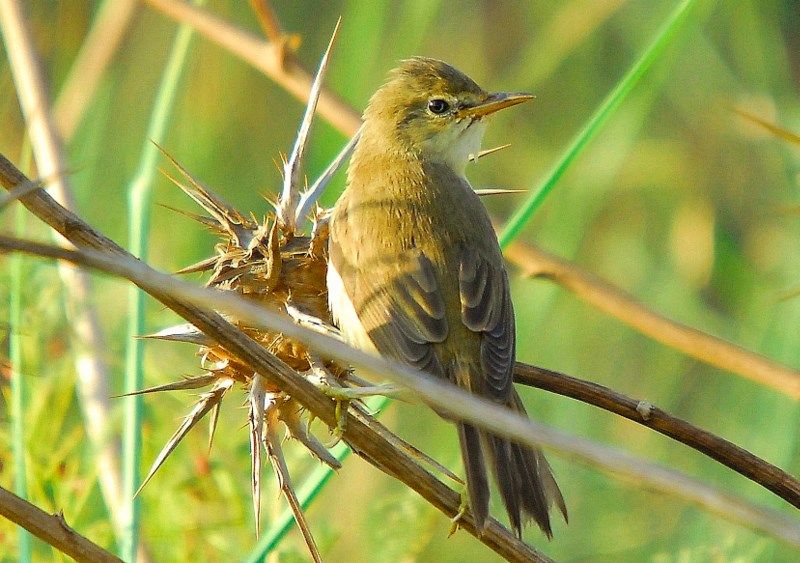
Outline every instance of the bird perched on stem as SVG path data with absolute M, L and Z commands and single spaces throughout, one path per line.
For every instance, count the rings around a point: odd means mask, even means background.
M 464 175 L 469 156 L 478 153 L 485 128 L 484 118 L 499 110 L 532 99 L 531 94 L 487 93 L 468 77 L 442 61 L 419 57 L 404 61 L 372 97 L 363 116 L 362 132 L 349 166 L 347 186 L 331 215 L 327 282 L 331 312 L 346 339 L 355 346 L 397 359 L 522 414 L 526 411 L 511 382 L 515 359 L 515 326 L 507 272 L 488 213 Z M 523 523 L 532 518 L 549 538 L 552 534 L 548 510 L 554 503 L 567 518 L 565 503 L 543 453 L 514 443 L 463 422 L 457 424 L 466 477 L 469 506 L 480 531 L 488 518 L 489 492 L 486 464 L 491 468 L 514 530 L 520 536 Z

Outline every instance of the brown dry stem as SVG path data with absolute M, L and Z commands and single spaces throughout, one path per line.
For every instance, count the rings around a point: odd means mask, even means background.
M 561 373 L 517 362 L 515 369 L 515 382 L 570 397 L 620 415 L 682 443 L 708 456 L 731 469 L 760 484 L 796 507 L 800 508 L 800 482 L 789 474 L 740 447 L 709 432 L 671 415 L 647 402 L 634 399 L 595 383 L 578 379 Z
M 746 378 L 779 391 L 795 399 L 800 399 L 800 373 L 776 362 L 693 328 L 671 320 L 649 309 L 624 292 L 574 264 L 531 245 L 512 243 L 505 251 L 506 257 L 531 277 L 540 277 L 553 281 L 585 301 L 655 340 L 715 367 L 742 375 Z
M 92 542 L 72 529 L 66 522 L 62 514 L 49 514 L 27 501 L 0 487 L 0 515 L 14 522 L 27 530 L 32 534 L 79 562 L 114 562 L 119 563 L 123 561 Z

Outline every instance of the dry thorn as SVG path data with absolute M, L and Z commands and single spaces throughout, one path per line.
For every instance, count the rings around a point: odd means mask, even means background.
M 270 458 L 281 491 L 285 497 L 310 553 L 315 563 L 321 563 L 322 559 L 299 501 L 294 490 L 288 468 L 285 461 L 279 438 L 275 432 L 278 425 L 280 408 L 276 401 L 276 397 L 271 397 L 265 410 L 266 422 L 263 437 L 264 446 Z
M 257 373 L 252 380 L 248 398 L 248 419 L 251 460 L 251 488 L 256 534 L 258 536 L 260 529 L 261 469 L 261 444 L 263 436 L 263 431 L 266 395 L 262 378 Z
M 481 158 L 491 155 L 497 152 L 510 147 L 511 145 L 510 143 L 491 148 L 482 150 L 475 154 L 470 154 L 467 159 L 472 162 L 477 162 Z
M 342 167 L 344 163 L 351 155 L 360 136 L 360 128 L 351 138 L 322 174 L 307 191 L 302 194 L 295 216 L 295 221 L 297 224 L 310 214 L 311 209 L 316 203 L 319 198 L 336 172 Z
M 513 189 L 491 188 L 486 188 L 482 189 L 476 189 L 475 193 L 480 196 L 503 195 L 525 193 L 528 191 L 526 190 Z
M 135 494 L 138 495 L 177 446 L 193 427 L 210 411 L 221 402 L 225 394 L 233 386 L 234 380 L 216 378 L 216 382 L 211 390 L 202 394 L 192 410 L 184 419 L 182 423 L 165 445 L 157 456 Z M 144 390 L 148 392 L 152 390 Z
M 341 19 L 337 21 L 327 48 L 320 61 L 318 70 L 312 84 L 306 109 L 292 150 L 284 166 L 284 174 L 282 195 L 276 209 L 277 222 L 287 233 L 294 233 L 297 225 L 296 218 L 298 210 L 300 184 L 302 167 L 311 127 L 329 62 L 332 49 L 341 23 Z

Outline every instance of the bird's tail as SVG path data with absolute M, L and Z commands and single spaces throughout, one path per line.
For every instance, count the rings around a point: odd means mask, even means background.
M 489 498 L 489 488 L 484 459 L 489 462 L 511 523 L 517 535 L 521 536 L 522 525 L 531 518 L 549 538 L 553 535 L 548 510 L 555 504 L 566 521 L 568 517 L 565 502 L 548 463 L 540 449 L 522 446 L 464 423 L 458 423 L 458 430 L 466 476 L 470 507 L 479 529 L 483 529 L 488 516 Z M 526 411 L 516 391 L 512 391 L 507 407 L 526 416 Z

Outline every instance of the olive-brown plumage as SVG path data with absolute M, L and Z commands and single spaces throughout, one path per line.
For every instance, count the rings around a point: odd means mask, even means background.
M 371 99 L 363 118 L 363 129 L 348 171 L 348 185 L 332 212 L 329 248 L 328 288 L 331 311 L 346 338 L 354 345 L 384 354 L 454 383 L 520 413 L 526 412 L 512 384 L 515 349 L 514 317 L 507 272 L 487 212 L 463 174 L 469 155 L 478 151 L 485 124 L 481 118 L 500 109 L 530 99 L 526 94 L 488 94 L 468 77 L 441 61 L 423 58 L 405 60 Z M 549 507 L 555 503 L 567 518 L 563 498 L 541 451 L 523 447 L 464 423 L 457 424 L 471 510 L 481 530 L 488 516 L 489 486 L 485 465 L 489 462 L 514 529 L 520 535 L 523 522 L 530 517 L 550 536 Z

